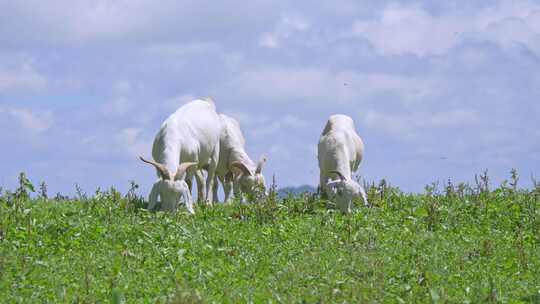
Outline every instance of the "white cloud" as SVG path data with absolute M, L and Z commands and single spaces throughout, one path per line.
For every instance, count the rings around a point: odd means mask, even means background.
M 51 128 L 54 124 L 54 114 L 50 111 L 41 111 L 22 108 L 10 107 L 0 108 L 0 114 L 5 114 L 9 118 L 14 119 L 25 130 L 33 134 L 39 134 L 44 132 Z
M 378 19 L 374 20 L 358 20 L 353 23 L 353 34 L 367 38 L 379 52 L 385 55 L 393 55 L 407 53 L 416 54 L 420 56 L 428 54 L 441 54 L 456 44 L 459 38 L 456 33 L 462 32 L 467 29 L 467 23 L 458 22 L 458 18 L 454 17 L 449 18 L 445 16 L 436 18 L 420 7 L 410 7 L 391 5 L 385 8 Z
M 271 123 L 262 125 L 258 125 L 258 126 L 247 129 L 248 134 L 256 138 L 263 138 L 269 135 L 277 133 L 281 128 L 282 124 L 276 121 Z
M 436 132 L 436 129 L 454 127 L 462 127 L 473 124 L 478 121 L 478 117 L 476 113 L 470 110 L 458 109 L 449 111 L 437 112 L 415 112 L 407 114 L 395 114 L 383 113 L 371 110 L 366 113 L 363 120 L 367 126 L 374 129 L 381 130 L 394 136 L 404 139 L 417 138 L 417 132 L 421 130 L 427 130 Z
M 540 33 L 540 8 L 539 8 L 530 12 L 526 18 L 526 21 L 527 23 L 531 28 L 533 30 L 537 33 Z
M 270 157 L 273 159 L 279 159 L 280 161 L 284 161 L 290 159 L 292 155 L 291 151 L 290 150 L 286 145 L 282 144 L 274 144 L 270 146 Z
M 296 116 L 291 114 L 288 114 L 283 118 L 282 122 L 284 126 L 294 128 L 303 128 L 309 125 L 307 121 Z
M 218 101 L 218 111 L 222 112 L 227 115 L 239 121 L 240 125 L 243 127 L 248 127 L 255 126 L 259 124 L 265 124 L 270 121 L 270 117 L 264 114 L 259 113 L 255 112 L 250 113 L 245 111 L 239 110 L 227 109 L 221 109 Z
M 269 48 L 277 48 L 282 46 L 283 42 L 290 38 L 294 38 L 295 35 L 306 31 L 310 28 L 310 25 L 306 18 L 300 15 L 296 14 L 289 14 L 287 15 L 282 15 L 272 31 L 262 33 L 259 39 L 259 46 Z
M 406 102 L 412 103 L 424 99 L 437 93 L 441 84 L 434 78 L 385 73 L 365 73 L 354 71 L 330 71 L 325 68 L 262 66 L 246 70 L 218 87 L 213 91 L 224 92 L 238 100 L 253 100 L 268 101 L 278 104 L 282 104 L 297 101 L 316 103 L 343 103 L 358 102 L 382 93 L 396 94 Z
M 157 44 L 144 48 L 144 51 L 154 56 L 167 56 L 180 58 L 209 53 L 213 52 L 218 53 L 222 51 L 223 49 L 221 45 L 215 42 L 201 42 L 199 43 L 169 43 Z
M 540 54 L 540 30 L 535 30 L 528 22 L 529 19 L 522 19 L 514 17 L 506 18 L 499 21 L 490 23 L 485 30 L 485 38 L 492 41 L 496 42 L 501 46 L 505 48 L 511 48 L 515 46 L 523 45 L 529 48 L 535 53 Z M 540 14 L 534 14 L 536 18 L 540 18 Z
M 254 33 L 259 26 L 269 21 L 276 13 L 271 8 L 278 8 L 280 4 L 270 1 L 258 1 L 251 3 L 235 0 L 223 2 L 187 1 L 162 1 L 158 4 L 153 1 L 144 0 L 122 1 L 76 1 L 52 0 L 45 2 L 36 0 L 22 1 L 5 0 L 0 2 L 0 20 L 5 21 L 0 29 L 0 40 L 16 45 L 22 42 L 51 45 L 66 44 L 88 44 L 97 42 L 114 43 L 122 42 L 140 46 L 148 45 L 148 42 L 167 42 L 176 41 L 175 36 L 181 35 L 190 40 L 203 40 L 210 37 L 220 37 L 234 33 Z
M 485 40 L 495 42 L 505 47 L 519 43 L 523 44 L 540 54 L 540 39 L 539 4 L 523 1 L 500 1 L 495 5 L 487 8 L 466 12 L 457 9 L 445 11 L 439 15 L 434 15 L 419 5 L 387 5 L 376 18 L 355 20 L 352 26 L 352 35 L 366 38 L 380 54 L 389 55 L 414 54 L 420 56 L 444 54 L 450 49 L 467 39 Z
M 268 32 L 266 32 L 262 34 L 259 41 L 259 45 L 263 47 L 272 48 L 277 48 L 279 45 L 278 38 L 274 33 Z
M 540 9 L 540 7 L 538 3 L 534 1 L 522 0 L 517 1 L 498 1 L 491 5 L 475 13 L 477 18 L 473 20 L 475 24 L 478 28 L 486 28 L 490 24 L 509 18 L 516 18 L 520 19 L 527 18 L 532 13 Z
M 103 1 L 95 1 L 80 10 L 76 11 L 77 20 L 74 18 L 68 20 L 72 21 L 72 35 L 81 41 L 85 40 L 98 38 L 105 39 L 131 34 L 133 32 L 141 31 L 146 26 L 148 26 L 148 17 L 145 17 L 142 10 L 149 9 L 142 1 L 119 2 Z
M 24 63 L 20 65 L 12 68 L 4 68 L 0 67 L 0 92 L 4 91 L 13 90 L 37 90 L 45 88 L 47 85 L 47 79 L 42 75 L 35 71 L 35 70 L 30 63 Z
M 119 80 L 115 82 L 113 86 L 113 92 L 116 94 L 120 95 L 124 95 L 130 93 L 132 90 L 132 84 L 127 80 Z
M 239 122 L 244 133 L 254 137 L 255 138 L 263 138 L 266 136 L 280 132 L 284 132 L 287 128 L 298 130 L 306 127 L 310 124 L 306 120 L 292 114 L 286 114 L 283 116 L 278 116 L 273 118 L 263 114 L 255 113 L 249 113 L 241 111 L 237 111 L 226 109 L 222 112 L 235 119 Z
M 305 128 L 308 124 L 308 122 L 292 114 L 288 114 L 283 117 L 277 119 L 273 119 L 267 122 L 261 120 L 257 121 L 256 125 L 248 126 L 247 128 L 243 127 L 243 129 L 248 131 L 251 136 L 258 138 L 262 138 L 271 134 L 275 134 L 279 132 L 285 132 L 289 129 L 293 129 L 297 130 L 303 128 Z
M 124 115 L 128 113 L 132 110 L 136 108 L 137 103 L 131 96 L 135 95 L 135 87 L 131 81 L 127 80 L 116 80 L 112 85 L 112 91 L 113 97 L 106 103 L 102 107 L 102 111 L 106 116 Z
M 151 151 L 152 141 L 144 139 L 143 134 L 143 129 L 134 127 L 122 128 L 116 136 L 116 143 L 122 147 L 129 155 L 134 156 L 145 155 Z
M 106 110 L 108 114 L 124 114 L 128 112 L 132 107 L 132 103 L 130 101 L 127 97 L 122 96 L 114 99 L 106 106 Z

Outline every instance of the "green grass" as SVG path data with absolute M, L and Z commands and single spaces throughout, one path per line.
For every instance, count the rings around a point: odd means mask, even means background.
M 278 200 L 273 196 L 259 204 L 222 206 L 211 208 L 199 207 L 193 217 L 182 211 L 176 214 L 153 213 L 140 208 L 142 201 L 131 192 L 126 197 L 113 190 L 97 193 L 89 198 L 82 194 L 77 200 L 29 198 L 27 193 L 34 189 L 22 179 L 21 188 L 12 193 L 3 193 L 0 198 L 0 303 L 78 302 L 175 303 L 221 302 L 288 303 L 381 303 L 478 303 L 485 302 L 540 303 L 540 189 L 528 190 L 505 184 L 492 191 L 480 182 L 477 187 L 447 185 L 440 193 L 435 187 L 427 187 L 424 194 L 406 194 L 383 184 L 368 188 L 373 208 L 360 208 L 352 215 L 342 215 L 329 208 L 327 202 L 309 195 Z

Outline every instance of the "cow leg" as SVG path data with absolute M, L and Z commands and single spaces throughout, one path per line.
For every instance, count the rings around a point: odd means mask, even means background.
M 217 145 L 214 150 L 208 166 L 207 173 L 208 173 L 206 181 L 206 203 L 208 206 L 212 206 L 213 198 L 213 193 L 214 179 L 217 167 L 219 156 L 219 145 Z
M 224 200 L 225 203 L 229 203 L 231 202 L 231 198 L 230 193 L 231 195 L 231 190 L 233 187 L 233 177 L 232 173 L 228 173 L 224 178 L 221 178 L 221 182 L 223 186 L 224 190 L 225 197 Z
M 193 173 L 188 171 L 189 172 L 186 172 L 185 182 L 187 183 L 189 191 L 192 191 L 193 187 L 193 182 L 192 184 L 193 177 Z
M 206 197 L 205 194 L 205 187 L 204 178 L 202 170 L 198 170 L 195 172 L 195 176 L 197 181 L 197 195 L 198 193 L 197 199 L 198 203 L 200 203 L 204 202 Z
M 214 204 L 218 203 L 218 191 L 219 185 L 218 181 L 218 177 L 217 174 L 214 178 L 213 193 L 213 202 Z

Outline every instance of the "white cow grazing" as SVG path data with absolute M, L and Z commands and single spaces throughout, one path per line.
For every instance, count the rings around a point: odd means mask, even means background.
M 368 204 L 367 197 L 362 186 L 352 179 L 352 173 L 357 170 L 362 160 L 364 152 L 364 145 L 361 139 L 356 132 L 354 122 L 349 116 L 343 115 L 331 115 L 324 129 L 318 144 L 318 157 L 320 172 L 320 189 L 330 198 L 336 200 L 337 207 L 343 212 L 351 212 L 353 199 L 362 198 L 366 207 Z M 330 180 L 331 176 L 336 176 L 338 180 Z
M 220 152 L 218 165 L 216 171 L 216 178 L 219 178 L 224 188 L 225 197 L 223 202 L 230 203 L 230 198 L 231 186 L 234 190 L 234 195 L 243 199 L 242 193 L 253 193 L 258 188 L 265 191 L 265 180 L 262 171 L 263 166 L 266 161 L 266 157 L 261 157 L 258 163 L 253 162 L 247 154 L 245 150 L 245 140 L 241 130 L 240 125 L 236 120 L 223 114 L 220 114 L 222 129 L 220 137 Z M 215 180 L 214 189 L 214 198 L 217 202 L 217 196 L 218 184 Z
M 150 161 L 140 158 L 145 162 L 151 164 L 156 168 L 159 179 L 153 186 L 149 199 L 149 210 L 154 209 L 159 195 L 161 198 L 162 210 L 174 211 L 181 197 L 183 196 L 189 213 L 194 213 L 192 200 L 186 180 L 190 182 L 196 170 L 196 164 L 200 168 L 204 167 L 208 171 L 205 196 L 203 181 L 200 175 L 196 175 L 199 191 L 199 197 L 203 194 L 207 204 L 211 204 L 213 183 L 219 155 L 219 138 L 221 130 L 221 124 L 213 101 L 208 98 L 203 100 L 194 100 L 182 106 L 165 120 L 155 138 L 153 145 L 152 154 L 154 161 Z

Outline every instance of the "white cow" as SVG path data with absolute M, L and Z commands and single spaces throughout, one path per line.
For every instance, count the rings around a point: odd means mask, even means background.
M 335 199 L 337 207 L 343 212 L 350 212 L 352 208 L 352 203 L 354 199 L 362 198 L 366 206 L 368 205 L 367 196 L 362 186 L 352 179 L 352 173 L 357 170 L 362 160 L 364 152 L 364 145 L 361 139 L 356 132 L 353 120 L 349 116 L 343 115 L 331 115 L 323 131 L 318 144 L 318 157 L 320 172 L 320 188 L 330 199 Z M 333 176 L 337 176 L 338 180 L 329 180 Z
M 196 174 L 199 193 L 199 198 L 206 198 L 206 203 L 211 205 L 213 183 L 219 155 L 219 138 L 221 130 L 221 124 L 214 102 L 209 98 L 192 101 L 182 106 L 165 120 L 155 138 L 152 151 L 153 160 L 146 160 L 141 157 L 144 162 L 151 164 L 156 168 L 159 179 L 153 186 L 149 199 L 149 210 L 153 209 L 157 202 L 158 196 L 161 197 L 162 210 L 174 211 L 181 197 L 185 200 L 188 211 L 194 213 L 190 190 L 186 182 L 190 182 L 197 168 L 205 168 L 208 173 L 205 186 L 203 182 L 202 175 Z
M 216 178 L 220 180 L 224 188 L 224 192 L 225 196 L 224 201 L 226 203 L 230 202 L 230 198 L 231 187 L 233 188 L 234 196 L 243 199 L 243 193 L 254 193 L 258 188 L 265 192 L 265 180 L 262 171 L 263 166 L 266 161 L 266 157 L 261 157 L 258 163 L 253 162 L 247 154 L 245 150 L 245 140 L 241 130 L 240 125 L 236 120 L 223 114 L 220 114 L 222 129 L 220 137 L 220 152 L 218 165 L 216 171 Z M 216 179 L 214 185 L 214 200 L 217 201 L 218 184 Z

